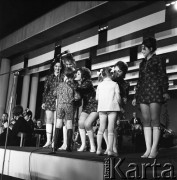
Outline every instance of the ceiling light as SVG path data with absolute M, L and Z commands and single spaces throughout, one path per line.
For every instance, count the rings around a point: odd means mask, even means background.
M 166 5 L 166 6 L 170 6 L 170 3 L 169 3 L 167 4 Z
M 173 1 L 175 2 L 171 2 L 171 5 L 173 5 L 177 2 Z

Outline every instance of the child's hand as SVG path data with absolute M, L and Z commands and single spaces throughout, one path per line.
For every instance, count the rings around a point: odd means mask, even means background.
M 132 104 L 134 106 L 136 106 L 136 99 L 133 99 Z
M 163 94 L 163 97 L 165 101 L 169 100 L 170 98 L 169 94 L 168 93 L 164 93 L 166 94 Z
M 45 103 L 43 103 L 41 107 L 41 108 L 45 110 Z
M 127 103 L 127 98 L 123 98 L 124 105 L 125 104 Z

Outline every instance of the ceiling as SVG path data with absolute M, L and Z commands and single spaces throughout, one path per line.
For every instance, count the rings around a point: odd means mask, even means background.
M 0 39 L 1 39 L 9 34 L 25 25 L 30 22 L 46 13 L 62 4 L 67 2 L 68 1 L 56 0 L 0 0 Z
M 101 6 L 94 8 L 88 12 L 83 13 L 81 16 L 77 16 L 67 21 L 41 33 L 22 42 L 14 46 L 1 51 L 1 55 L 5 57 L 10 57 L 19 55 L 19 53 L 23 54 L 32 50 L 36 48 L 42 47 L 50 42 L 54 42 L 58 39 L 64 38 L 69 36 L 82 30 L 87 29 L 95 25 L 103 23 L 115 17 L 124 15 L 141 7 L 146 6 L 151 3 L 154 3 L 155 1 L 109 1 Z M 50 0 L 44 1 L 46 0 L 0 0 L 0 40 L 4 37 L 25 25 L 39 17 L 69 1 L 54 0 Z

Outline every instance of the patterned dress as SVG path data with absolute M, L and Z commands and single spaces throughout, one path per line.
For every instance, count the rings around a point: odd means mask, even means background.
M 141 103 L 148 104 L 156 102 L 157 103 L 163 103 L 164 101 L 163 94 L 167 93 L 168 91 L 168 77 L 166 73 L 166 64 L 165 59 L 163 59 L 159 57 L 154 54 L 149 60 L 147 60 L 143 59 L 143 60 L 140 64 L 139 77 L 136 89 L 136 92 L 135 97 L 137 101 L 137 103 Z
M 56 109 L 56 93 L 54 93 L 56 90 L 56 88 L 59 82 L 58 77 L 53 74 L 52 74 L 48 76 L 47 77 L 45 81 L 44 88 L 43 99 L 42 103 L 45 103 L 45 110 L 55 111 Z M 64 75 L 62 74 L 61 73 L 60 81 L 62 82 L 64 79 Z
M 88 114 L 90 114 L 92 112 L 97 112 L 97 106 L 98 104 L 95 98 L 96 97 L 96 93 L 91 80 L 86 80 L 80 85 L 78 85 L 77 91 L 80 93 L 81 97 L 83 100 L 83 107 L 82 112 L 84 112 Z

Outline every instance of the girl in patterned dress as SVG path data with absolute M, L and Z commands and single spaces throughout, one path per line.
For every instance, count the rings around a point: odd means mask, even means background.
M 97 135 L 97 150 L 96 154 L 100 155 L 102 152 L 102 146 L 101 148 L 102 142 L 103 134 L 106 128 L 107 122 L 108 119 L 108 135 L 107 150 L 107 154 L 110 155 L 115 155 L 115 153 L 113 151 L 114 131 L 114 127 L 117 117 L 118 113 L 120 110 L 120 103 L 121 99 L 120 98 L 120 94 L 119 87 L 117 83 L 112 81 L 111 76 L 112 78 L 111 68 L 107 67 L 106 69 L 105 67 L 101 73 L 103 78 L 103 80 L 102 82 L 98 84 L 96 94 L 96 100 L 98 100 L 98 109 L 97 111 L 99 112 L 100 126 Z
M 76 80 L 77 80 L 79 84 L 78 87 L 78 92 L 80 93 L 81 97 L 83 100 L 83 104 L 82 111 L 79 118 L 79 131 L 81 139 L 81 147 L 77 150 L 80 151 L 84 151 L 86 146 L 86 134 L 85 130 L 86 130 L 89 138 L 90 144 L 90 152 L 96 152 L 96 149 L 94 139 L 94 135 L 92 127 L 92 123 L 98 119 L 97 104 L 97 102 L 95 98 L 96 94 L 96 93 L 91 80 L 91 73 L 89 69 L 85 67 L 84 67 L 77 69 L 75 81 Z
M 139 77 L 136 89 L 135 97 L 132 103 L 135 107 L 136 103 L 140 104 L 140 107 L 143 118 L 143 125 L 146 147 L 146 152 L 140 157 L 145 158 L 154 158 L 157 156 L 158 152 L 158 146 L 160 135 L 160 117 L 161 107 L 164 102 L 169 99 L 168 90 L 168 77 L 166 73 L 166 64 L 164 60 L 160 57 L 159 57 L 155 54 L 156 48 L 156 39 L 150 37 L 146 39 L 145 39 L 142 44 L 142 53 L 144 57 L 144 58 L 140 64 L 139 73 Z
M 57 85 L 59 81 L 63 81 L 64 77 L 63 73 L 64 69 L 64 65 L 63 64 L 61 60 L 60 62 L 60 58 L 54 58 L 54 59 L 51 64 L 50 69 L 50 73 L 47 77 L 45 81 L 44 88 L 43 98 L 42 103 L 42 109 L 46 110 L 45 111 L 46 130 L 47 141 L 43 147 L 47 147 L 51 145 L 52 141 L 52 131 L 54 135 L 53 126 L 56 120 L 56 96 L 54 92 L 56 89 Z M 60 79 L 58 79 L 58 78 L 60 72 Z

